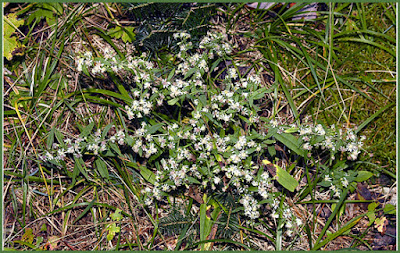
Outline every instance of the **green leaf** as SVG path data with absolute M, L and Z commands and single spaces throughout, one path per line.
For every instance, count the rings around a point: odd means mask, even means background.
M 120 156 L 122 156 L 122 154 L 117 144 L 113 143 L 110 143 L 109 145 L 112 150 Z
M 198 179 L 188 176 L 185 178 L 191 183 L 195 184 L 199 184 L 200 186 L 201 182 L 197 180 Z
M 71 225 L 74 224 L 89 212 L 93 206 L 95 202 L 96 198 L 94 198 L 87 206 L 77 218 L 73 221 Z
M 157 132 L 157 130 L 161 128 L 163 125 L 162 123 L 158 123 L 152 126 L 147 130 L 147 134 L 152 134 L 156 132 Z
M 144 166 L 140 166 L 140 173 L 144 179 L 148 181 L 149 182 L 154 185 L 155 181 L 155 174 L 151 171 L 145 167 Z
M 47 227 L 45 223 L 43 223 L 40 230 L 42 232 L 46 232 L 47 231 Z
M 325 238 L 322 242 L 318 242 L 321 240 L 317 240 L 317 242 L 312 249 L 312 251 L 315 251 L 319 249 L 328 243 L 332 241 L 337 237 L 349 230 L 358 223 L 365 214 L 363 214 L 352 219 L 348 222 L 336 232 L 329 235 L 327 235 L 326 240 Z
M 55 13 L 53 14 L 62 15 L 63 13 L 63 9 L 64 11 L 62 3 L 43 3 L 43 8 L 46 8 L 53 11 Z
M 55 136 L 57 140 L 60 144 L 63 143 L 64 143 L 64 135 L 57 129 L 55 129 Z
M 358 133 L 371 122 L 377 117 L 381 115 L 383 112 L 392 107 L 396 105 L 396 103 L 394 102 L 382 108 L 371 116 L 360 125 L 359 126 L 356 130 L 355 133 L 356 134 Z
M 360 182 L 366 181 L 367 180 L 374 175 L 372 174 L 374 173 L 372 173 L 368 171 L 358 171 L 357 178 L 356 176 L 355 181 Z
M 367 212 L 367 214 L 366 214 L 369 219 L 369 222 L 367 226 L 369 226 L 373 224 L 376 218 L 375 212 Z
M 289 133 L 294 133 L 298 132 L 298 127 L 294 127 L 287 129 L 283 132 L 288 133 L 291 134 Z
M 33 230 L 32 228 L 27 228 L 26 227 L 25 232 L 22 236 L 21 241 L 30 243 L 31 244 L 32 244 L 34 239 Z
M 171 106 L 176 104 L 179 100 L 179 98 L 176 98 L 172 99 L 167 102 L 169 106 L 170 104 Z
M 268 149 L 268 153 L 269 153 L 271 157 L 275 157 L 276 153 L 276 151 L 275 146 L 273 146 L 269 145 L 267 149 Z
M 13 243 L 17 243 L 23 245 L 24 245 L 33 249 L 36 249 L 36 246 L 30 243 L 23 241 L 19 240 L 15 240 L 14 242 L 13 240 Z
M 222 60 L 222 58 L 216 58 L 218 59 L 214 62 L 213 63 L 210 68 L 210 71 L 214 71 L 214 70 L 219 64 Z
M 192 69 L 188 70 L 183 79 L 185 80 L 197 71 L 198 71 L 198 68 L 190 68 Z
M 378 203 L 374 202 L 373 202 L 369 204 L 368 207 L 368 211 L 372 212 L 380 205 Z
M 102 177 L 108 179 L 109 179 L 109 171 L 108 171 L 106 163 L 100 158 L 99 158 L 95 160 L 96 167 L 101 176 Z
M 134 142 L 134 139 L 130 136 L 129 135 L 125 137 L 125 139 L 126 143 L 130 146 L 133 146 Z
M 266 93 L 271 92 L 271 90 L 266 90 L 268 89 L 264 87 L 258 90 L 253 93 L 252 93 L 251 97 L 253 100 L 257 100 L 262 98 L 264 97 Z
M 200 95 L 198 98 L 203 106 L 207 105 L 207 97 L 204 95 Z
M 103 129 L 102 136 L 104 139 L 106 137 L 110 129 L 112 128 L 113 124 L 114 123 L 111 123 L 109 124 Z
M 134 27 L 123 27 L 117 26 L 117 27 L 110 29 L 109 30 L 108 35 L 117 39 L 122 39 L 124 43 L 128 43 L 127 42 L 131 43 L 135 40 Z
M 304 156 L 306 151 L 300 148 L 299 149 L 300 145 L 298 139 L 294 136 L 290 134 L 286 133 L 284 133 L 278 134 L 278 133 L 274 135 L 275 138 L 286 146 L 293 151 L 299 155 Z
M 110 241 L 114 238 L 115 234 L 120 232 L 120 227 L 118 226 L 114 223 L 113 223 L 107 227 L 107 229 L 109 232 L 107 236 L 107 240 Z
M 74 169 L 74 174 L 76 169 L 83 174 L 84 177 L 89 181 L 90 181 L 89 177 L 86 171 L 85 172 L 85 168 L 81 167 L 83 166 L 81 165 L 85 163 L 83 162 L 82 158 L 74 158 L 75 162 Z
M 174 75 L 175 74 L 175 70 L 177 69 L 173 68 L 169 74 L 167 78 L 167 81 L 170 81 Z
M 44 239 L 44 238 L 40 236 L 36 238 L 36 245 L 35 245 L 37 249 L 43 241 Z
M 120 221 L 123 217 L 121 214 L 121 212 L 122 210 L 118 208 L 117 208 L 114 213 L 109 216 L 115 221 Z
M 24 47 L 17 39 L 17 37 L 13 36 L 14 33 L 18 27 L 24 24 L 24 20 L 17 20 L 17 17 L 15 13 L 10 13 L 10 14 L 4 17 L 4 27 L 3 36 L 4 46 L 4 50 L 3 52 L 5 57 L 10 61 L 14 55 L 22 55 L 21 50 L 17 50 L 19 49 L 23 49 Z
M 56 128 L 52 128 L 47 138 L 46 145 L 47 149 L 49 149 L 50 150 L 54 142 L 54 131 L 55 133 L 54 129 Z
M 86 137 L 91 133 L 95 123 L 94 122 L 94 121 L 90 122 L 84 129 L 81 133 L 80 136 L 82 138 Z
M 316 241 L 312 250 L 317 250 L 328 242 L 332 240 L 342 233 L 347 230 L 343 228 L 339 230 L 331 236 L 328 236 L 328 238 L 333 238 L 330 240 L 325 239 L 324 241 L 320 243 L 321 240 L 325 234 L 327 230 L 331 225 L 332 222 L 339 210 L 339 208 L 343 203 L 347 196 L 348 190 L 346 187 L 343 191 L 339 200 L 335 206 L 335 208 L 332 207 L 333 210 L 329 218 L 325 224 Z M 353 224 L 349 227 L 356 225 L 355 224 L 361 219 L 359 218 L 366 214 L 362 214 L 364 215 L 358 216 L 356 217 L 347 223 L 347 225 Z M 352 222 L 357 221 L 354 223 Z
M 276 176 L 275 176 L 278 182 L 285 188 L 292 192 L 294 192 L 295 188 L 297 187 L 299 183 L 286 171 L 279 166 L 278 165 L 274 165 L 276 169 Z
M 210 232 L 211 226 L 211 221 L 209 217 L 207 217 L 207 204 L 203 203 L 205 204 L 201 204 L 200 209 L 200 241 L 205 241 Z M 201 246 L 201 251 L 205 250 L 205 246 L 203 243 Z
M 35 4 L 36 10 L 32 12 L 31 12 L 26 22 L 26 25 L 31 25 L 33 21 L 37 20 L 38 21 L 43 20 L 41 19 L 45 18 L 48 25 L 51 26 L 55 24 L 57 20 L 56 15 L 62 15 L 63 13 L 63 5 L 60 3 L 37 3 Z
M 391 204 L 386 204 L 384 208 L 384 213 L 387 214 L 394 215 L 396 214 L 396 210 L 395 206 L 394 206 Z

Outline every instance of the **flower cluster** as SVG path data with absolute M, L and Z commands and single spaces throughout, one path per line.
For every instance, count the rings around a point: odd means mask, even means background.
M 200 49 L 204 49 L 208 50 L 208 55 L 209 59 L 213 59 L 215 54 L 219 57 L 231 54 L 233 49 L 231 45 L 227 42 L 227 36 L 226 34 L 218 33 L 208 32 L 206 36 L 202 39 L 199 45 Z
M 304 124 L 297 126 L 296 125 L 288 126 L 281 125 L 278 119 L 271 121 L 273 127 L 278 128 L 282 132 L 288 132 L 292 130 L 298 133 L 302 142 L 301 147 L 305 150 L 309 151 L 309 156 L 313 150 L 317 151 L 326 150 L 330 152 L 331 158 L 332 160 L 336 159 L 336 155 L 340 153 L 345 154 L 348 160 L 356 160 L 362 149 L 363 143 L 365 136 L 358 137 L 355 133 L 355 129 L 347 128 L 341 129 L 332 124 L 330 127 L 326 127 L 321 124 L 314 125 L 306 120 Z
M 91 52 L 90 51 L 86 51 L 83 55 L 84 56 L 77 56 L 76 60 L 77 70 L 77 71 L 81 72 L 85 66 L 91 66 L 93 63 L 93 57 Z
M 281 202 L 283 194 L 277 190 L 273 183 L 276 178 L 260 163 L 262 158 L 275 156 L 275 144 L 281 135 L 292 135 L 292 141 L 296 148 L 304 150 L 311 156 L 313 151 L 328 150 L 333 160 L 339 152 L 345 153 L 350 160 L 355 160 L 360 153 L 363 139 L 356 136 L 353 130 L 342 131 L 333 126 L 328 128 L 321 124 L 316 125 L 306 122 L 300 125 L 283 125 L 278 118 L 268 119 L 260 116 L 260 109 L 257 105 L 265 101 L 268 90 L 263 84 L 258 71 L 254 69 L 242 76 L 233 62 L 215 75 L 224 77 L 210 83 L 208 79 L 210 72 L 217 71 L 216 61 L 226 59 L 234 49 L 227 41 L 226 35 L 219 33 L 209 33 L 200 41 L 199 49 L 195 49 L 188 33 L 176 33 L 174 37 L 178 49 L 173 68 L 166 72 L 164 67 L 147 60 L 146 54 L 119 59 L 114 53 L 104 50 L 104 56 L 95 58 L 88 52 L 77 58 L 77 70 L 94 76 L 108 72 L 119 74 L 126 72 L 133 77 L 130 101 L 124 108 L 129 122 L 129 130 L 125 132 L 121 130 L 110 136 L 105 133 L 97 132 L 92 136 L 82 136 L 74 142 L 60 144 L 59 150 L 45 155 L 46 159 L 65 159 L 65 154 L 81 155 L 86 152 L 97 156 L 116 149 L 115 143 L 128 149 L 130 153 L 147 161 L 146 166 L 154 171 L 154 179 L 153 186 L 142 190 L 147 205 L 176 190 L 185 191 L 194 184 L 203 192 L 209 194 L 230 192 L 240 197 L 238 202 L 243 208 L 243 215 L 254 221 L 261 217 L 269 214 L 271 218 L 282 219 L 289 237 L 302 222 L 293 215 L 285 201 Z M 322 186 L 331 188 L 333 195 L 340 194 L 338 185 L 345 188 L 352 180 L 350 175 L 336 175 L 326 175 L 327 184 Z
M 133 101 L 131 105 L 131 106 L 126 105 L 125 107 L 127 115 L 129 120 L 131 120 L 134 118 L 141 118 L 144 116 L 149 115 L 153 107 L 153 104 L 149 101 L 145 100 L 147 99 L 141 98 L 143 99 L 135 100 Z
M 109 134 L 107 130 L 102 132 L 99 128 L 94 134 L 87 133 L 87 136 L 80 135 L 82 136 L 76 137 L 74 141 L 70 138 L 66 138 L 58 143 L 52 143 L 52 151 L 46 151 L 39 157 L 45 162 L 50 162 L 58 164 L 62 161 L 65 161 L 69 158 L 82 158 L 82 156 L 90 154 L 95 155 L 105 154 L 112 149 L 111 145 L 117 143 L 120 145 L 125 145 L 125 135 L 124 131 L 120 130 L 117 131 L 113 134 Z M 109 125 L 108 129 L 115 128 L 115 126 Z
M 358 172 L 354 171 L 349 171 L 347 172 L 343 171 L 343 168 L 337 168 L 336 170 L 329 172 L 323 176 L 322 180 L 317 184 L 323 187 L 328 188 L 331 195 L 336 198 L 340 197 L 343 190 L 348 188 L 351 184 L 352 185 L 356 178 Z

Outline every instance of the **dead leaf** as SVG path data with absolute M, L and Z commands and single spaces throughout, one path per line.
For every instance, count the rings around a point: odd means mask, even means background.
M 276 169 L 275 165 L 271 163 L 271 162 L 266 159 L 264 161 L 263 159 L 263 164 L 266 165 L 268 172 L 274 177 L 276 174 Z
M 202 196 L 202 195 L 197 186 L 191 186 L 193 185 L 189 186 L 189 189 L 188 196 L 192 198 L 198 202 L 198 203 L 203 204 L 204 202 Z
M 59 238 L 58 236 L 50 236 L 48 239 L 47 243 L 44 245 L 44 249 L 47 250 L 56 250 L 58 248 Z
M 364 184 L 360 183 L 358 183 L 357 186 L 357 192 L 356 199 L 361 200 L 373 200 L 372 195 L 368 188 Z M 368 203 L 360 203 L 360 205 L 365 211 L 368 207 Z
M 389 223 L 389 222 L 386 218 L 385 216 L 381 218 L 377 218 L 375 221 L 375 225 L 374 227 L 383 235 L 386 231 L 386 227 Z
M 396 228 L 392 226 L 387 226 L 385 235 L 378 234 L 380 233 L 375 234 L 372 246 L 374 250 L 388 250 L 389 246 L 391 245 L 395 245 L 396 243 Z

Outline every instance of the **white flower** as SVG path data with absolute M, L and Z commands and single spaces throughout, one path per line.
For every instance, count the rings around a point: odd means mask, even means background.
M 109 59 L 113 57 L 111 49 L 109 47 L 105 47 L 103 50 L 104 57 L 105 59 Z
M 127 108 L 127 115 L 129 120 L 132 120 L 134 118 L 134 114 L 130 108 Z
M 238 76 L 235 68 L 230 68 L 228 71 L 229 77 L 233 79 L 237 78 L 237 76 Z
M 325 131 L 322 125 L 320 124 L 319 124 L 315 127 L 314 131 L 315 129 L 315 132 L 319 135 L 325 135 L 326 132 Z
M 278 127 L 278 123 L 279 124 L 277 120 L 275 118 L 274 120 L 270 120 L 272 121 L 270 122 L 273 128 L 274 126 L 274 128 Z
M 221 118 L 223 120 L 226 122 L 228 122 L 230 120 L 231 116 L 229 113 L 229 115 L 227 114 L 223 114 Z
M 333 141 L 332 143 L 332 138 L 328 137 L 326 137 L 324 143 L 325 147 L 333 150 L 334 152 L 335 148 Z
M 100 73 L 104 73 L 105 71 L 106 70 L 101 62 L 97 61 L 95 64 L 95 65 L 92 70 L 92 73 L 95 74 Z
M 47 151 L 46 152 L 45 157 L 45 161 L 53 160 L 54 158 L 52 154 Z
M 105 143 L 102 143 L 101 147 L 100 145 L 100 152 L 106 151 L 107 149 Z
M 78 57 L 76 61 L 77 61 L 77 71 L 80 72 L 82 71 L 82 68 L 84 63 L 84 59 L 80 57 Z
M 271 215 L 271 217 L 275 219 L 279 218 L 279 214 L 276 212 L 272 212 Z
M 172 96 L 170 97 L 176 97 L 180 95 L 181 95 L 181 91 L 175 86 L 171 86 L 170 91 L 171 91 L 170 95 Z
M 348 178 L 341 178 L 341 182 L 343 186 L 343 187 L 347 188 L 347 187 L 349 183 L 347 179 Z
M 86 51 L 84 54 L 84 56 L 87 60 L 88 59 L 92 58 L 92 53 L 90 51 Z
M 244 160 L 245 159 L 246 159 L 248 155 L 246 151 L 244 150 L 242 150 L 239 154 L 240 159 Z
M 302 128 L 302 126 L 299 131 L 299 134 L 302 135 L 308 134 L 312 133 L 312 129 L 310 127 L 306 127 Z
M 303 145 L 303 149 L 307 150 L 311 150 L 312 149 L 312 145 L 311 147 L 310 143 L 306 142 L 308 143 L 304 143 Z
M 137 90 L 133 92 L 134 97 L 139 97 L 140 95 L 140 91 Z
M 251 219 L 255 219 L 259 217 L 259 212 L 258 211 L 254 211 L 250 213 L 249 218 Z
M 346 139 L 349 140 L 353 141 L 353 143 L 356 139 L 356 135 L 352 132 L 354 131 L 349 131 L 348 130 Z
M 201 115 L 199 111 L 197 111 L 195 112 L 193 117 L 196 119 L 198 119 L 202 116 Z
M 234 153 L 231 157 L 232 162 L 236 164 L 240 162 L 241 160 L 239 156 L 235 154 Z
M 330 175 L 325 175 L 324 177 L 324 181 L 330 182 L 333 180 L 328 176 Z
M 66 153 L 74 153 L 74 146 L 70 145 L 69 145 L 67 150 Z
M 96 138 L 97 137 L 100 137 L 101 135 L 101 131 L 99 128 L 95 133 Z
M 358 156 L 358 154 L 361 152 L 356 150 L 352 152 L 351 153 L 349 157 L 350 159 L 348 160 L 356 160 Z
M 205 60 L 204 59 L 200 61 L 199 65 L 198 65 L 200 69 L 206 69 L 207 68 L 207 64 Z
M 237 142 L 234 146 L 236 149 L 241 150 L 242 148 L 246 146 L 246 137 L 244 136 L 240 136 L 238 141 Z
M 358 151 L 358 147 L 356 143 L 350 143 L 346 146 L 346 150 L 349 152 L 351 152 Z

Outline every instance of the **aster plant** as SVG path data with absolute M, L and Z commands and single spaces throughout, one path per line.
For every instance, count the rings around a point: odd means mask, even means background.
M 119 91 L 106 93 L 121 101 L 119 105 L 124 114 L 126 127 L 110 125 L 103 129 L 97 129 L 93 122 L 75 139 L 58 138 L 60 142 L 42 154 L 43 161 L 60 167 L 70 159 L 83 166 L 85 156 L 95 157 L 93 167 L 102 178 L 110 178 L 110 172 L 104 169 L 108 157 L 118 157 L 142 175 L 145 183 L 137 197 L 147 207 L 166 200 L 170 196 L 190 196 L 200 208 L 200 229 L 205 235 L 210 236 L 212 226 L 216 225 L 221 236 L 224 227 L 218 222 L 235 215 L 241 222 L 229 226 L 254 228 L 264 224 L 265 220 L 272 222 L 274 228 L 291 237 L 301 228 L 304 222 L 292 209 L 294 204 L 286 199 L 287 193 L 299 191 L 299 181 L 304 175 L 301 167 L 322 166 L 315 176 L 319 186 L 326 190 L 334 198 L 340 198 L 348 187 L 354 187 L 359 172 L 348 170 L 350 162 L 357 160 L 362 148 L 364 137 L 358 137 L 353 129 L 348 129 L 333 125 L 328 127 L 320 123 L 315 124 L 307 120 L 297 121 L 287 125 L 275 112 L 269 110 L 266 117 L 262 107 L 269 99 L 274 87 L 265 83 L 261 75 L 262 69 L 253 65 L 245 71 L 239 71 L 239 65 L 232 56 L 235 50 L 224 33 L 208 32 L 196 47 L 192 44 L 190 33 L 180 32 L 172 36 L 176 43 L 175 54 L 171 59 L 173 67 L 166 67 L 150 60 L 146 53 L 121 57 L 111 48 L 105 46 L 97 58 L 90 52 L 79 52 L 76 57 L 76 68 L 82 75 L 93 78 L 117 77 L 129 79 L 131 84 L 128 88 L 120 86 Z M 232 196 L 229 206 L 222 199 Z M 212 207 L 211 215 L 204 212 Z M 283 146 L 287 152 L 278 151 Z M 204 235 L 199 239 L 206 240 Z

